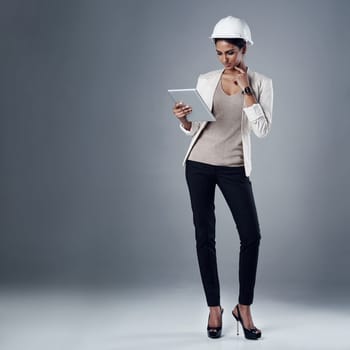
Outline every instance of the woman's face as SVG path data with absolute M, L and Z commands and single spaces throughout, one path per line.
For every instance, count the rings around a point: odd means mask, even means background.
M 232 70 L 234 70 L 234 66 L 240 66 L 241 62 L 243 63 L 244 55 L 246 51 L 246 47 L 244 47 L 240 49 L 236 46 L 224 40 L 218 40 L 215 45 L 217 54 L 220 61 L 223 65 L 224 65 L 225 69 Z

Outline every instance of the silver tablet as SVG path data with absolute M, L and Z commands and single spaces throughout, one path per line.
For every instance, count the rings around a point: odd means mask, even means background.
M 192 112 L 187 115 L 187 120 L 192 121 L 215 121 L 215 118 L 205 103 L 196 89 L 192 88 L 190 89 L 169 89 L 168 91 L 175 103 L 178 102 L 183 102 L 183 104 L 188 105 L 192 107 Z

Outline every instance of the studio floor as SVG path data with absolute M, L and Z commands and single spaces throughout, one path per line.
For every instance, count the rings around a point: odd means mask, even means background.
M 294 297 L 289 300 L 261 294 L 255 298 L 252 310 L 255 323 L 263 332 L 262 338 L 256 341 L 246 340 L 240 326 L 240 335 L 236 336 L 236 325 L 230 313 L 235 303 L 229 292 L 222 292 L 223 320 L 223 336 L 219 339 L 208 339 L 206 333 L 206 326 L 208 315 L 208 308 L 203 302 L 203 295 L 199 285 L 179 287 L 167 287 L 154 289 L 128 288 L 119 289 L 63 288 L 1 288 L 0 293 L 0 350 L 81 350 L 150 349 L 155 350 L 184 349 L 188 350 L 223 349 L 309 350 L 350 350 L 350 341 L 348 337 L 350 305 L 343 303 L 345 299 L 319 300 Z

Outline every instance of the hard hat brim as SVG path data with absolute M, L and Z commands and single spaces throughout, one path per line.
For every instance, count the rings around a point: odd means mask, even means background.
M 251 40 L 248 40 L 242 37 L 241 35 L 237 34 L 221 34 L 219 35 L 212 35 L 209 37 L 207 37 L 213 41 L 214 41 L 215 38 L 222 38 L 235 39 L 237 38 L 245 40 L 248 45 L 252 46 L 255 43 Z

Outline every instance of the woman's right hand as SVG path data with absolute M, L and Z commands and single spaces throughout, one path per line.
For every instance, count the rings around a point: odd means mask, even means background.
M 176 102 L 173 108 L 173 114 L 181 121 L 183 121 L 185 117 L 186 118 L 188 114 L 192 112 L 192 108 L 190 106 L 186 105 L 185 105 L 181 102 Z

